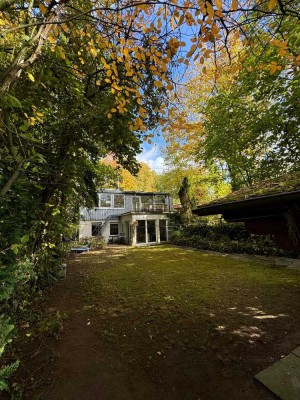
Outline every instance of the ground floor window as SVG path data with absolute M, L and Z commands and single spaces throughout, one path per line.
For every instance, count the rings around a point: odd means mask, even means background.
M 110 234 L 111 236 L 116 235 L 120 234 L 119 233 L 119 228 L 118 223 L 111 223 L 110 226 Z
M 100 236 L 101 234 L 102 223 L 93 223 L 92 226 L 92 236 Z

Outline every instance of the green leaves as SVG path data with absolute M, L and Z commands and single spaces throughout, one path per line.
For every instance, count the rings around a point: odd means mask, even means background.
M 29 234 L 24 235 L 21 239 L 21 243 L 24 244 L 28 242 L 30 237 Z
M 14 325 L 10 323 L 10 322 L 9 318 L 5 317 L 4 315 L 0 315 L 0 358 L 4 351 L 6 345 L 12 341 L 12 332 L 14 328 Z M 8 386 L 7 381 L 10 376 L 17 368 L 19 364 L 19 361 L 17 361 L 13 363 L 5 366 L 0 369 L 0 392 L 8 389 Z
M 9 94 L 5 94 L 0 97 L 0 106 L 4 108 L 22 108 L 22 105 L 20 101 L 14 96 Z

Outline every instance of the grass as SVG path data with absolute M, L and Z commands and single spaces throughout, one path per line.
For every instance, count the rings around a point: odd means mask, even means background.
M 113 255 L 103 268 L 97 268 L 99 256 L 90 254 L 82 258 L 82 262 L 94 263 L 96 268 L 86 282 L 86 287 L 89 292 L 88 300 L 92 308 L 86 310 L 90 318 L 94 318 L 98 333 L 109 349 L 119 355 L 122 364 L 130 365 L 131 375 L 144 371 L 144 380 L 149 373 L 154 382 L 159 382 L 163 385 L 175 387 L 174 393 L 195 395 L 199 389 L 197 381 L 202 380 L 206 370 L 205 354 L 218 360 L 215 373 L 221 373 L 224 363 L 231 361 L 240 362 L 240 356 L 261 351 L 260 347 L 268 345 L 271 349 L 282 341 L 294 318 L 298 318 L 299 306 L 292 298 L 300 293 L 300 273 L 255 263 L 194 251 L 165 246 L 160 247 L 131 249 L 124 253 L 120 252 Z M 170 380 L 170 372 L 175 366 L 178 370 L 175 378 Z M 252 364 L 247 362 L 244 368 L 252 370 Z M 178 384 L 182 379 L 187 369 L 188 373 L 182 384 Z M 258 371 L 262 362 L 268 364 L 266 353 L 266 360 L 260 360 Z
M 255 374 L 295 348 L 300 342 L 300 305 L 298 300 L 300 292 L 300 276 L 299 272 L 234 258 L 164 245 L 139 249 L 115 247 L 79 255 L 70 260 L 68 267 L 69 276 L 54 292 L 49 304 L 69 314 L 58 350 L 60 356 L 53 368 L 58 377 L 56 383 L 46 399 L 75 399 L 86 398 L 90 400 L 101 399 L 123 400 L 232 399 L 266 400 L 273 399 L 272 395 L 252 378 Z M 49 370 L 44 372 L 48 376 L 54 373 Z

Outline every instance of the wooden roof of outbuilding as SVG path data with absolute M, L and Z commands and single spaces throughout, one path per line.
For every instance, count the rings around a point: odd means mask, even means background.
M 200 205 L 192 212 L 200 216 L 218 214 L 222 214 L 227 211 L 240 208 L 244 208 L 244 209 L 256 207 L 259 205 L 278 204 L 284 201 L 291 201 L 300 200 L 300 172 L 295 172 L 273 179 L 265 180 L 251 187 L 243 188 L 231 193 L 225 197 L 213 201 L 207 204 Z

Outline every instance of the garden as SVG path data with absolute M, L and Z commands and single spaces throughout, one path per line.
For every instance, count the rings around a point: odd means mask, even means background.
M 248 399 L 263 400 L 274 399 L 273 395 L 254 379 L 255 374 L 282 357 L 299 344 L 300 305 L 298 301 L 300 290 L 300 273 L 296 271 L 252 260 L 165 245 L 145 248 L 133 248 L 122 246 L 110 246 L 100 250 L 72 256 L 68 259 L 67 276 L 48 291 L 45 302 L 39 305 L 39 318 L 22 328 L 18 340 L 21 346 L 19 371 L 15 376 L 15 397 L 19 391 L 25 399 L 133 399 Z

